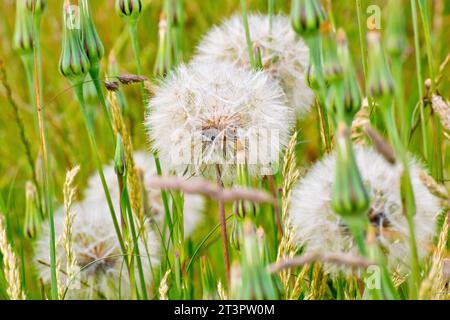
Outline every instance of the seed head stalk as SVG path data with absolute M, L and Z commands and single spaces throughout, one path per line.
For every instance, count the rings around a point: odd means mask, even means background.
M 430 26 L 428 7 L 426 1 L 422 0 L 418 0 L 420 14 L 421 14 L 424 35 L 426 47 L 428 66 L 429 79 L 431 79 L 430 86 L 428 90 L 431 95 L 435 93 L 436 89 L 436 74 L 434 64 L 432 45 L 431 41 Z M 429 161 L 434 160 L 432 166 L 434 177 L 439 181 L 443 181 L 443 172 L 442 153 L 440 147 L 440 138 L 442 129 L 439 121 L 433 121 L 434 127 L 430 128 L 430 129 L 433 134 L 433 142 L 434 148 L 432 148 L 432 159 L 429 159 Z
M 58 300 L 58 283 L 56 265 L 56 249 L 55 242 L 56 244 L 53 205 L 54 192 L 50 174 L 51 170 L 51 164 L 49 160 L 49 155 L 50 153 L 47 138 L 45 133 L 46 131 L 44 116 L 40 96 L 40 84 L 38 72 L 38 61 L 37 52 L 34 50 L 34 87 L 36 106 L 37 111 L 41 153 L 43 158 L 42 168 L 44 179 L 44 191 L 46 207 L 49 222 L 50 236 L 50 258 L 51 280 L 51 295 L 53 300 Z
M 413 24 L 414 34 L 414 38 L 416 61 L 416 70 L 418 82 L 418 88 L 420 103 L 420 113 L 422 133 L 423 150 L 426 161 L 431 165 L 430 161 L 432 156 L 431 157 L 429 146 L 430 140 L 428 134 L 428 129 L 427 122 L 425 116 L 425 107 L 423 99 L 424 96 L 423 91 L 423 83 L 421 60 L 421 55 L 419 35 L 418 20 L 417 11 L 416 0 L 411 0 L 411 5 Z
M 127 18 L 128 29 L 132 46 L 136 67 L 137 73 L 142 76 L 142 68 L 140 56 L 140 48 L 137 36 L 138 24 L 138 19 Z M 165 214 L 165 223 L 169 223 L 169 228 L 172 234 L 170 211 L 168 202 L 168 198 L 167 194 L 165 190 L 161 190 L 161 192 Z M 153 153 L 154 160 L 157 173 L 158 177 L 162 175 L 162 171 L 160 161 L 158 156 L 156 152 Z M 144 107 L 147 102 L 147 95 L 145 91 L 144 83 L 141 83 L 141 88 Z M 165 231 L 163 230 L 163 236 Z
M 75 93 L 80 105 L 85 124 L 90 142 L 91 148 L 94 155 L 95 164 L 97 168 L 105 194 L 108 205 L 112 218 L 114 226 L 122 252 L 126 255 L 126 250 L 121 233 L 120 228 L 114 209 L 112 202 L 111 196 L 105 178 L 99 154 L 94 132 L 94 127 L 91 114 L 87 107 L 84 99 L 83 90 L 83 82 L 78 82 L 74 83 L 74 87 Z

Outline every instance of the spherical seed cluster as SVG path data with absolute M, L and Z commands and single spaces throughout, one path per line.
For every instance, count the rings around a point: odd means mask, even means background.
M 294 191 L 290 213 L 292 221 L 296 227 L 298 241 L 304 248 L 306 253 L 321 252 L 326 253 L 335 252 L 358 254 L 353 238 L 345 224 L 331 208 L 331 193 L 335 175 L 335 153 L 312 167 L 309 172 L 300 182 Z M 399 271 L 407 270 L 410 264 L 408 259 L 409 253 L 408 234 L 409 236 L 407 221 L 401 209 L 400 186 L 400 178 L 403 170 L 400 165 L 391 165 L 380 155 L 371 149 L 358 147 L 355 150 L 357 163 L 364 183 L 370 195 L 371 205 L 368 214 L 371 224 L 376 227 L 378 240 L 387 254 L 390 267 Z M 417 210 L 414 220 L 419 256 L 424 257 L 434 234 L 435 219 L 440 210 L 438 199 L 430 193 L 419 177 L 419 164 L 411 159 L 409 166 Z M 334 265 L 326 265 L 327 271 L 335 273 L 340 270 Z
M 285 102 L 285 97 L 281 88 L 264 72 L 250 72 L 227 63 L 211 63 L 193 63 L 189 65 L 182 65 L 155 89 L 155 95 L 150 101 L 146 124 L 155 149 L 158 153 L 165 167 L 179 175 L 203 175 L 216 179 L 220 175 L 223 181 L 232 181 L 236 174 L 236 164 L 247 162 L 251 175 L 262 174 L 278 163 L 280 150 L 286 145 L 293 120 L 292 112 Z
M 143 182 L 145 190 L 144 198 L 145 212 L 148 216 L 155 219 L 161 227 L 163 223 L 164 215 L 164 208 L 160 190 L 151 188 L 150 184 L 152 179 L 157 173 L 153 157 L 146 152 L 140 151 L 134 153 L 134 159 L 136 167 L 143 173 Z M 202 197 L 198 195 L 192 195 L 186 194 L 184 197 L 184 231 L 185 237 L 189 237 L 201 222 L 203 207 L 204 209 L 204 201 Z M 105 203 L 106 199 L 99 175 L 96 173 L 89 178 L 87 188 L 84 193 L 85 199 L 92 202 L 99 201 Z M 120 209 L 120 197 L 116 174 L 113 165 L 103 167 L 104 174 L 111 196 L 116 211 Z M 171 208 L 171 203 L 168 204 Z M 171 201 L 169 196 L 169 203 Z
M 265 69 L 273 78 L 278 80 L 286 94 L 290 106 L 294 108 L 298 115 L 305 115 L 313 101 L 314 97 L 312 90 L 306 85 L 304 79 L 309 63 L 309 49 L 305 44 L 295 33 L 288 18 L 284 16 L 274 16 L 271 28 L 268 15 L 251 14 L 248 18 L 252 43 L 260 48 L 262 55 L 262 62 Z M 198 47 L 195 61 L 226 61 L 235 65 L 249 68 L 250 64 L 245 32 L 241 15 L 235 15 L 221 25 L 213 28 L 204 38 Z
M 76 215 L 73 224 L 72 233 L 73 251 L 75 255 L 78 269 L 71 281 L 67 281 L 66 263 L 67 259 L 66 252 L 61 244 L 56 245 L 56 258 L 60 263 L 58 276 L 64 286 L 70 286 L 66 298 L 82 299 L 103 298 L 109 299 L 130 298 L 129 278 L 119 243 L 117 239 L 113 223 L 106 203 L 102 201 L 85 201 L 74 205 L 73 209 Z M 146 234 L 146 243 L 140 237 L 139 242 L 142 265 L 147 284 L 151 285 L 151 267 L 159 264 L 159 238 L 147 223 L 145 230 Z M 49 256 L 50 231 L 47 223 L 43 225 L 42 234 L 36 245 L 36 263 L 40 276 L 46 284 L 51 280 Z M 63 231 L 65 215 L 62 208 L 55 213 L 55 231 L 56 239 L 61 239 Z

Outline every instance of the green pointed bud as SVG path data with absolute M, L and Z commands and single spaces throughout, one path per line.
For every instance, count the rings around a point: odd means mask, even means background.
M 393 56 L 402 56 L 406 49 L 407 45 L 405 18 L 403 6 L 402 1 L 394 0 L 390 0 L 388 8 L 389 15 L 388 18 L 387 29 L 385 33 L 385 46 L 388 53 Z
M 264 70 L 264 66 L 262 60 L 261 46 L 259 44 L 255 44 L 253 47 L 253 52 L 255 60 L 255 70 Z
M 202 289 L 202 300 L 214 300 L 218 299 L 218 296 L 216 280 L 216 276 L 214 273 L 209 260 L 206 256 L 202 256 L 200 260 L 201 279 Z
M 309 64 L 305 80 L 305 83 L 313 90 L 318 90 L 320 87 L 319 80 L 317 72 L 317 68 L 312 64 Z
M 37 195 L 36 190 L 33 184 L 29 180 L 26 184 L 25 194 L 26 192 L 25 213 L 24 232 L 25 236 L 31 239 L 35 238 L 40 230 L 41 220 L 39 211 L 37 205 Z
M 252 216 L 256 216 L 256 207 L 254 203 L 250 201 L 242 200 L 238 201 L 233 204 L 233 211 L 236 216 L 240 218 L 242 218 L 246 217 L 249 212 Z
M 331 84 L 342 79 L 343 72 L 343 68 L 338 58 L 337 51 L 336 36 L 329 22 L 324 22 L 321 26 L 320 32 L 321 31 L 323 50 L 323 73 L 325 81 Z
M 90 66 L 89 60 L 86 55 L 83 49 L 80 38 L 80 34 L 76 24 L 75 13 L 73 8 L 66 2 L 64 6 L 63 18 L 64 26 L 62 50 L 60 58 L 59 67 L 61 74 L 73 82 L 82 82 L 88 72 L 89 72 Z
M 255 226 L 248 220 L 244 221 L 243 231 L 241 257 L 241 264 L 242 286 L 243 289 L 238 296 L 232 298 L 243 299 L 253 299 L 257 300 L 266 299 L 276 299 L 277 295 L 273 281 L 267 269 L 267 263 L 265 245 L 266 240 L 264 234 L 260 229 L 256 230 Z
M 324 10 L 319 0 L 293 0 L 291 7 L 291 19 L 292 25 L 296 33 L 301 36 L 306 37 L 317 35 L 319 32 L 320 26 L 327 18 Z
M 392 98 L 394 93 L 394 81 L 384 54 L 380 39 L 380 34 L 376 31 L 372 31 L 367 34 L 368 44 L 368 63 L 369 67 L 368 78 L 368 91 L 371 96 L 377 99 L 388 100 Z
M 15 30 L 13 42 L 13 47 L 19 54 L 24 55 L 32 55 L 34 46 L 33 33 L 33 24 L 32 17 L 30 13 L 26 8 L 26 0 L 17 0 L 16 5 L 16 13 Z
M 341 122 L 338 127 L 336 151 L 336 178 L 333 186 L 331 206 L 334 211 L 345 219 L 350 218 L 363 217 L 370 204 L 369 198 L 361 178 L 352 146 L 349 131 L 345 124 Z
M 233 247 L 237 250 L 239 251 L 240 249 L 240 242 L 241 238 L 240 233 L 241 235 L 241 229 L 240 224 L 241 226 L 241 220 L 239 217 L 235 216 L 234 216 L 232 220 L 230 236 L 230 242 Z
M 338 58 L 343 69 L 343 81 L 340 94 L 339 94 L 337 99 L 342 99 L 340 102 L 344 109 L 343 111 L 346 124 L 350 126 L 356 113 L 360 110 L 363 100 L 360 86 L 358 82 L 355 68 L 351 57 L 345 32 L 342 29 L 337 32 L 337 50 Z
M 141 13 L 142 9 L 142 5 L 141 0 L 116 0 L 116 11 L 120 17 L 129 18 L 136 20 L 138 19 Z
M 95 27 L 90 11 L 88 0 L 81 0 L 80 11 L 80 19 L 81 41 L 92 68 L 99 68 L 100 61 L 104 55 L 105 50 Z
M 117 175 L 122 176 L 126 174 L 127 165 L 126 164 L 124 147 L 122 137 L 118 133 L 116 141 L 116 145 L 114 161 L 114 169 Z
M 35 15 L 35 17 L 40 17 L 43 13 L 46 7 L 46 1 L 44 0 L 26 0 L 26 6 L 29 11 Z

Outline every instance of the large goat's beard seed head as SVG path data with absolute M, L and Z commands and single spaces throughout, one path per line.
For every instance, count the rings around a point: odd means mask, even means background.
M 278 163 L 280 152 L 286 144 L 294 121 L 293 110 L 285 104 L 285 96 L 280 86 L 263 72 L 254 72 L 225 63 L 193 63 L 189 65 L 182 65 L 155 89 L 155 95 L 149 103 L 149 113 L 146 123 L 153 147 L 158 153 L 166 168 L 180 176 L 193 176 L 202 175 L 213 180 L 221 179 L 225 183 L 235 181 L 236 165 L 248 163 L 250 175 L 261 175 L 262 169 L 273 163 Z
M 312 167 L 307 175 L 300 181 L 293 194 L 290 216 L 297 232 L 298 245 L 304 246 L 305 253 L 319 252 L 330 253 L 344 253 L 359 254 L 352 235 L 344 221 L 331 209 L 331 195 L 335 172 L 335 157 L 333 153 Z M 371 205 L 366 214 L 369 221 L 376 233 L 376 239 L 387 256 L 389 265 L 393 270 L 401 272 L 407 272 L 409 268 L 409 246 L 408 239 L 409 235 L 407 219 L 402 211 L 400 192 L 400 178 L 403 171 L 401 165 L 391 165 L 380 155 L 371 149 L 358 147 L 355 150 L 356 159 L 366 188 L 370 195 Z M 440 210 L 439 200 L 430 193 L 419 177 L 419 165 L 412 159 L 409 165 L 416 205 L 416 213 L 414 218 L 419 257 L 423 258 L 427 253 L 427 248 L 434 235 L 435 219 Z M 336 275 L 340 271 L 350 272 L 351 270 L 326 264 L 326 271 Z
M 305 84 L 304 78 L 309 62 L 309 50 L 303 41 L 299 39 L 293 30 L 288 17 L 278 16 L 273 17 L 272 28 L 270 28 L 269 17 L 265 15 L 251 14 L 248 18 L 252 41 L 260 49 L 264 70 L 274 79 L 279 81 L 287 97 L 289 105 L 296 110 L 297 114 L 301 116 L 306 114 L 309 110 L 314 98 L 313 92 Z M 241 15 L 236 15 L 227 20 L 221 25 L 214 27 L 203 39 L 197 49 L 197 54 L 193 61 L 206 62 L 221 62 L 225 61 L 241 67 L 251 68 L 248 54 L 246 37 Z

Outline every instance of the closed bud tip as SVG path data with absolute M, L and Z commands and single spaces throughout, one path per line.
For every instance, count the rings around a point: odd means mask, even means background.
M 293 0 L 291 8 L 291 17 L 292 25 L 295 31 L 301 36 L 307 37 L 317 35 L 320 29 L 321 24 L 327 19 L 325 12 L 319 0 Z
M 129 18 L 136 20 L 138 19 L 141 13 L 142 9 L 142 5 L 141 0 L 116 0 L 116 11 L 120 17 Z

